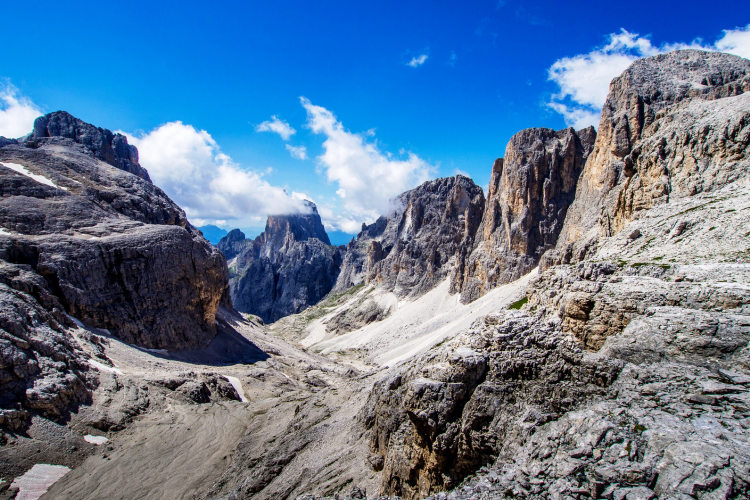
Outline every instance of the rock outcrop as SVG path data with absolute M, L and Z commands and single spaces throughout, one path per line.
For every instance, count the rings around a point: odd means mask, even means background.
M 245 233 L 238 229 L 233 229 L 227 233 L 227 235 L 220 239 L 216 246 L 224 255 L 228 261 L 235 257 L 246 247 L 251 244 L 251 241 L 246 239 Z
M 135 146 L 129 145 L 125 136 L 88 124 L 64 111 L 58 111 L 40 117 L 35 120 L 32 132 L 26 141 L 35 144 L 44 143 L 44 139 L 58 137 L 70 139 L 84 146 L 97 158 L 109 164 L 150 181 L 149 173 L 138 163 L 138 152 Z
M 419 295 L 429 290 L 447 277 L 464 254 L 466 248 L 471 248 L 474 236 L 481 221 L 484 202 L 483 190 L 469 178 L 459 175 L 452 178 L 444 178 L 426 182 L 415 189 L 405 192 L 396 199 L 398 208 L 387 217 L 382 217 L 370 226 L 364 226 L 356 240 L 348 245 L 340 276 L 335 289 L 342 290 L 361 283 L 375 283 L 400 295 Z
M 341 263 L 341 249 L 331 245 L 314 204 L 308 202 L 309 214 L 272 215 L 268 217 L 265 231 L 253 241 L 239 239 L 243 234 L 235 229 L 219 242 L 219 248 L 234 256 L 231 263 L 232 275 L 230 282 L 230 291 L 234 306 L 237 310 L 257 315 L 267 322 L 272 322 L 284 316 L 298 312 L 322 299 L 333 287 L 339 274 Z
M 462 301 L 471 302 L 499 284 L 511 282 L 528 272 L 536 266 L 542 254 L 555 246 L 568 208 L 573 200 L 579 175 L 593 146 L 596 135 L 593 126 L 576 132 L 572 128 L 556 131 L 542 128 L 526 129 L 513 136 L 507 145 L 504 158 L 496 160 L 493 168 L 483 217 L 474 240 L 475 246 L 456 268 L 451 288 L 453 292 L 461 292 Z
M 600 238 L 615 235 L 629 222 L 651 207 L 722 186 L 746 175 L 750 169 L 750 76 L 750 61 L 738 56 L 692 50 L 684 50 L 638 60 L 610 84 L 610 92 L 605 103 L 594 149 L 586 163 L 555 252 L 544 258 L 544 265 L 581 260 L 596 250 Z
M 417 499 L 450 488 L 435 499 L 501 498 L 746 498 L 750 493 L 750 441 L 745 423 L 750 415 L 750 365 L 746 356 L 750 338 L 750 244 L 747 214 L 750 191 L 750 101 L 747 92 L 750 61 L 724 54 L 682 51 L 638 61 L 612 83 L 595 146 L 584 167 L 556 249 L 541 257 L 546 270 L 530 285 L 523 300 L 476 323 L 473 327 L 398 369 L 376 385 L 359 419 L 370 430 L 371 466 L 382 473 L 382 492 Z
M 0 321 L 0 388 L 3 409 L 16 405 L 51 416 L 60 416 L 68 405 L 86 398 L 82 392 L 84 359 L 66 331 L 77 320 L 96 328 L 106 329 L 121 340 L 148 348 L 175 350 L 204 347 L 215 337 L 215 316 L 222 297 L 226 297 L 228 272 L 223 256 L 189 224 L 183 211 L 152 183 L 137 162 L 137 154 L 122 136 L 88 125 L 62 112 L 38 118 L 34 133 L 26 140 L 10 142 L 0 148 L 0 296 L 6 314 Z

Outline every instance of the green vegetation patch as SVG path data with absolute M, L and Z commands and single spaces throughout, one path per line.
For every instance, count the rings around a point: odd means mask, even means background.
M 528 301 L 528 297 L 523 297 L 523 298 L 513 303 L 509 306 L 509 310 L 510 309 L 520 310 Z

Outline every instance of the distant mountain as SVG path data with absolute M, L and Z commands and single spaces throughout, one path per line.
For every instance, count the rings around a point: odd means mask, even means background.
M 199 226 L 198 228 L 206 239 L 212 244 L 215 245 L 225 236 L 227 235 L 227 231 L 217 226 L 213 225 L 206 225 L 204 226 Z
M 246 239 L 241 231 L 233 230 L 216 245 L 230 261 L 230 292 L 234 306 L 237 310 L 257 315 L 267 322 L 275 321 L 280 318 L 298 312 L 322 299 L 332 288 L 339 274 L 343 252 L 338 247 L 331 245 L 315 205 L 309 201 L 310 214 L 273 215 L 268 217 L 265 231 L 253 240 Z

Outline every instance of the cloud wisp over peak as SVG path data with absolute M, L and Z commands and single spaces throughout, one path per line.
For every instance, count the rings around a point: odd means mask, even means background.
M 229 224 L 235 227 L 257 226 L 263 223 L 267 214 L 302 213 L 309 210 L 301 199 L 266 181 L 261 174 L 242 168 L 226 155 L 207 131 L 197 129 L 180 121 L 173 121 L 160 126 L 150 132 L 136 136 L 127 134 L 128 140 L 138 148 L 141 165 L 148 170 L 155 184 L 159 186 L 185 210 L 193 224 Z
M 598 126 L 601 110 L 609 89 L 609 83 L 626 69 L 637 59 L 680 49 L 696 49 L 727 52 L 750 58 L 750 23 L 747 26 L 723 31 L 723 35 L 714 44 L 705 44 L 699 39 L 688 42 L 678 42 L 655 46 L 648 37 L 622 29 L 618 32 L 607 35 L 607 43 L 587 53 L 562 58 L 554 62 L 548 71 L 548 78 L 557 85 L 558 89 L 548 104 L 551 109 L 563 115 L 567 125 L 580 128 L 590 125 Z

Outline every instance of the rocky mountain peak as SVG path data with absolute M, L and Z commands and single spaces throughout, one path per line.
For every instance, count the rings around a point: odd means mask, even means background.
M 382 217 L 371 225 L 364 227 L 354 242 L 349 244 L 335 290 L 342 290 L 362 282 L 376 282 L 398 293 L 418 295 L 427 291 L 436 285 L 448 275 L 467 247 L 471 247 L 474 236 L 481 220 L 484 203 L 484 195 L 481 188 L 467 177 L 459 175 L 452 177 L 432 180 L 402 194 L 396 199 L 397 209 L 386 218 Z
M 261 236 L 265 245 L 268 246 L 269 251 L 278 251 L 287 241 L 305 241 L 311 238 L 316 238 L 327 245 L 330 245 L 330 241 L 323 225 L 315 204 L 306 200 L 305 205 L 309 212 L 305 213 L 270 215 L 269 214 L 264 232 Z
M 593 147 L 596 133 L 592 126 L 577 132 L 571 128 L 557 131 L 545 128 L 535 128 L 523 130 L 514 135 L 508 143 L 504 158 L 496 160 L 493 166 L 488 194 L 481 223 L 472 249 L 467 250 L 468 256 L 456 267 L 451 290 L 462 292 L 462 301 L 472 301 L 498 285 L 515 280 L 535 267 L 544 251 L 554 247 L 569 205 L 573 200 L 577 182 L 585 161 Z
M 33 130 L 27 140 L 31 144 L 43 142 L 47 139 L 56 138 L 70 139 L 84 146 L 97 158 L 116 167 L 150 181 L 148 173 L 139 163 L 138 152 L 135 146 L 129 145 L 126 137 L 121 134 L 89 124 L 64 111 L 57 111 L 40 117 L 35 120 Z
M 319 301 L 330 291 L 336 281 L 341 265 L 341 250 L 331 245 L 316 207 L 312 202 L 305 201 L 308 213 L 269 215 L 264 232 L 253 240 L 247 240 L 242 232 L 235 228 L 216 245 L 228 259 L 234 258 L 233 275 L 230 280 L 230 292 L 234 306 L 240 311 L 258 315 L 265 321 L 269 322 L 299 311 Z
M 600 238 L 614 235 L 642 211 L 678 198 L 716 189 L 744 175 L 748 169 L 748 119 L 750 108 L 750 60 L 728 54 L 690 50 L 683 50 L 635 61 L 620 77 L 613 80 L 604 108 L 594 149 L 587 161 L 559 241 L 557 255 L 550 255 L 549 262 L 579 260 L 595 249 Z
M 216 246 L 225 256 L 228 261 L 238 255 L 250 240 L 246 240 L 246 235 L 239 229 L 233 229 L 218 242 Z

